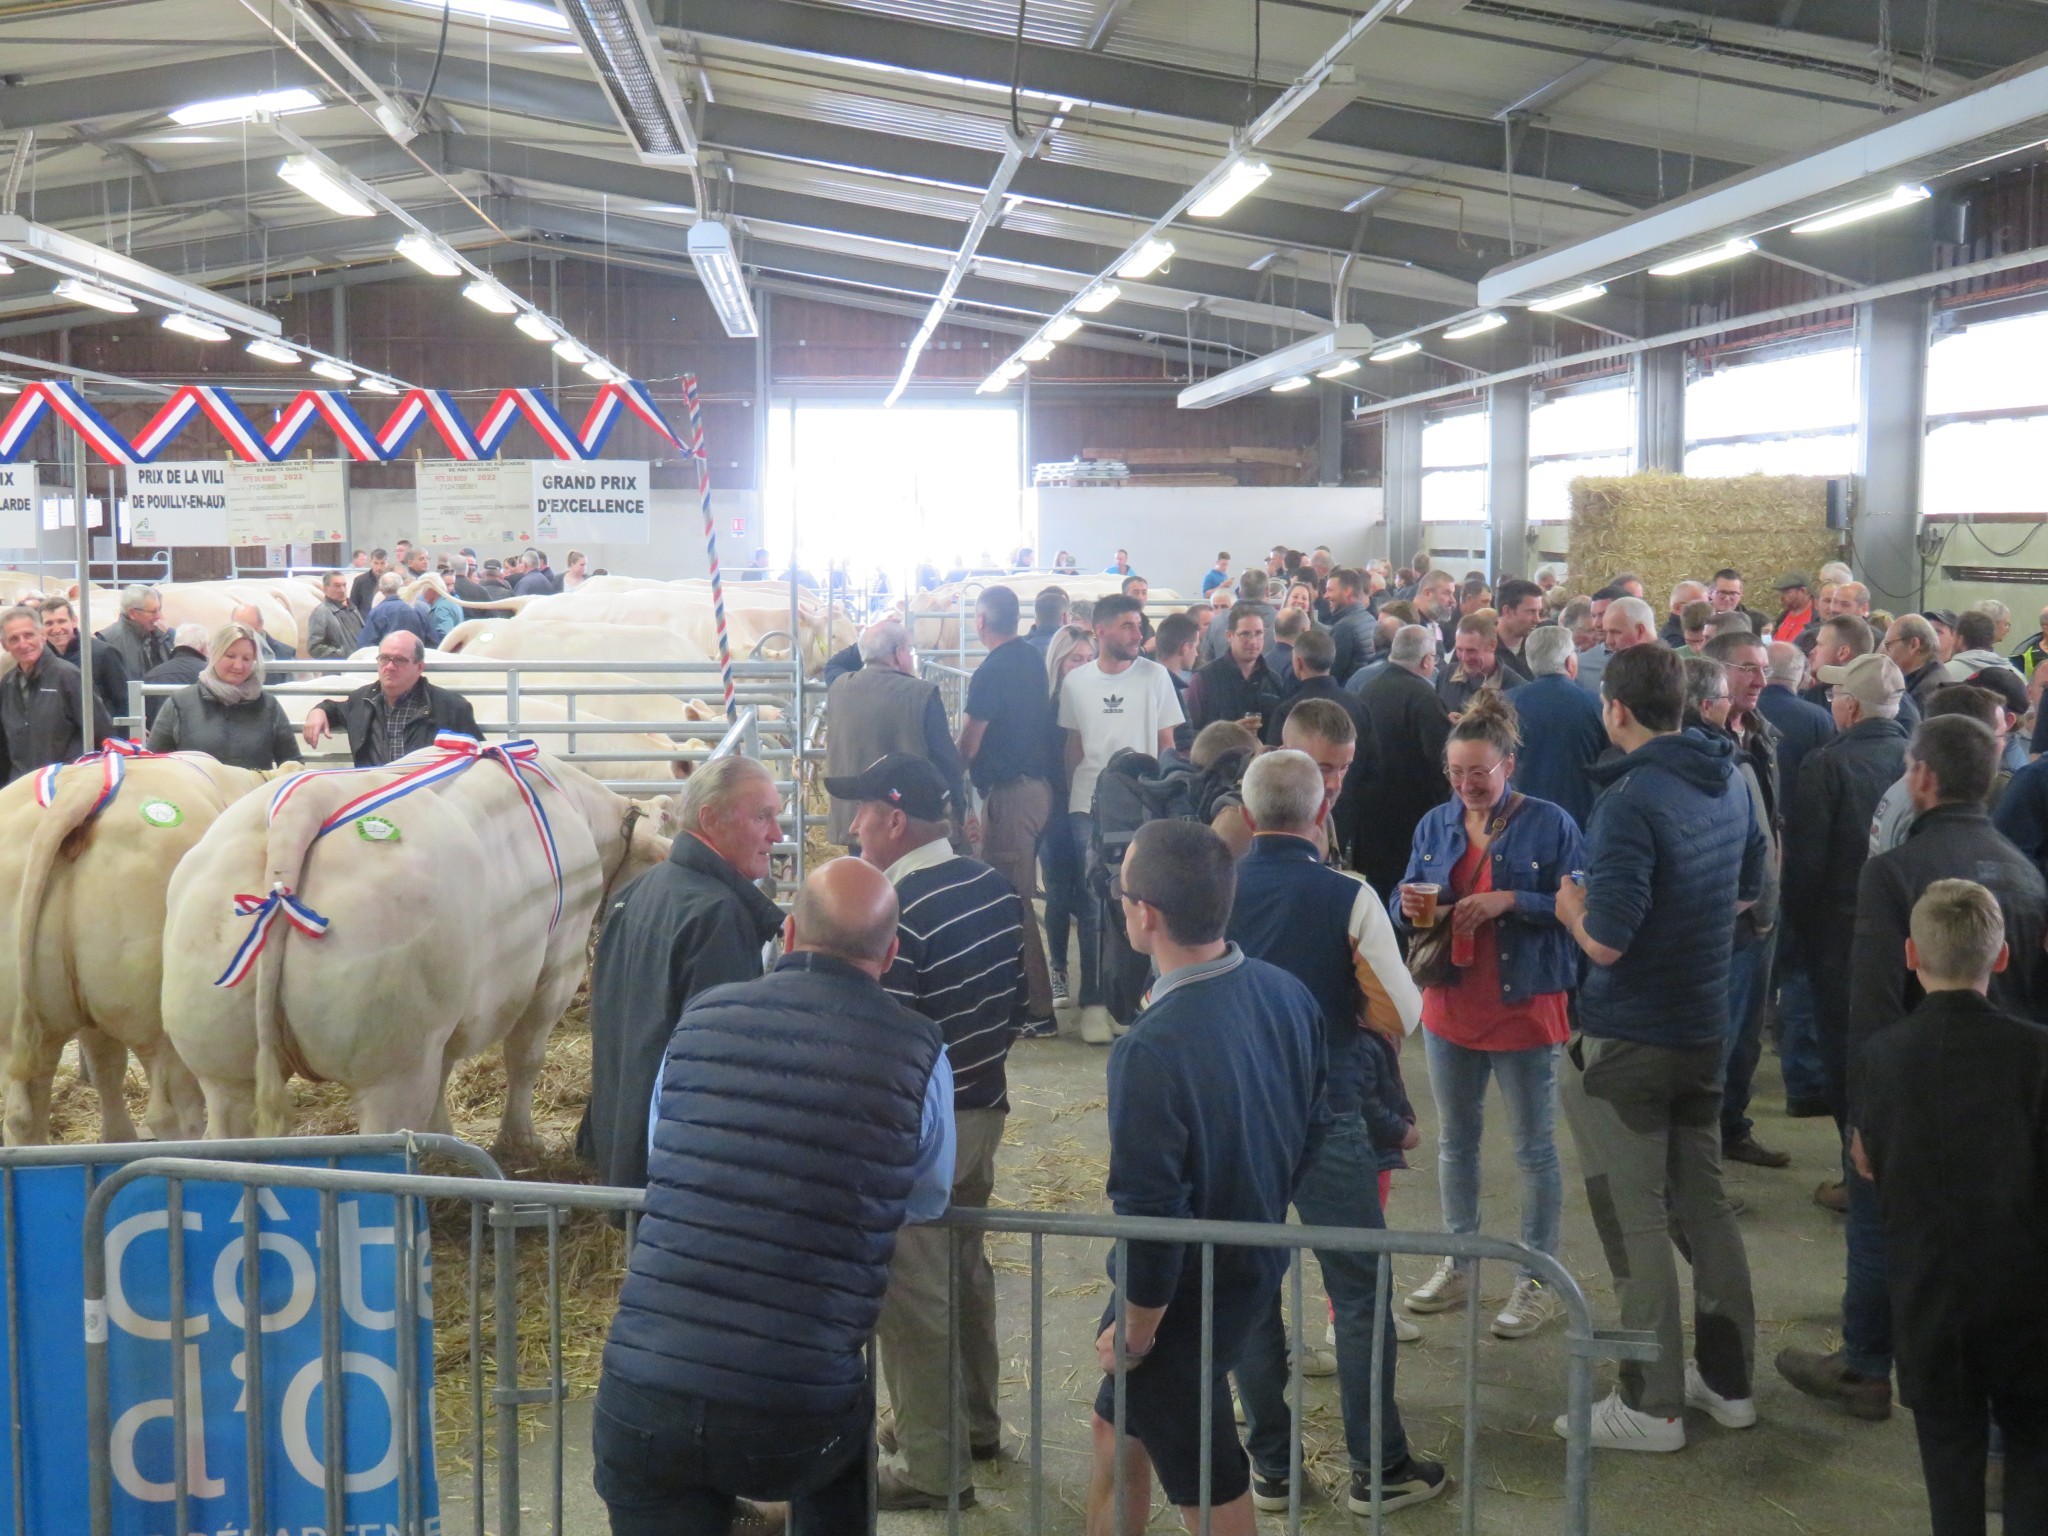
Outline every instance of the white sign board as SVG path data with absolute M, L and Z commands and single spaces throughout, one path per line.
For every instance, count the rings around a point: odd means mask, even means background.
M 269 464 L 236 463 L 229 468 L 228 543 L 235 545 L 285 545 L 343 541 L 346 509 L 346 469 L 341 460 L 300 460 Z
M 223 546 L 228 543 L 229 462 L 223 461 L 182 461 L 128 466 L 125 512 L 129 543 L 141 547 Z
M 533 537 L 532 483 L 527 461 L 420 461 L 415 469 L 419 537 L 421 544 L 469 546 L 530 542 Z
M 35 549 L 39 541 L 38 514 L 39 510 L 38 477 L 36 466 L 32 464 L 0 465 L 0 547 L 12 549 Z
M 42 525 L 45 530 L 56 530 L 75 527 L 76 521 L 73 503 L 68 493 L 44 496 L 42 503 Z M 103 526 L 103 504 L 101 498 L 89 495 L 86 499 L 87 527 L 94 528 Z
M 570 543 L 651 543 L 650 464 L 646 461 L 595 460 L 591 461 L 530 461 L 535 538 L 541 542 Z

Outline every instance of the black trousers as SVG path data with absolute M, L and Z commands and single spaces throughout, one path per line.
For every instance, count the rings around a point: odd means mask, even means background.
M 1915 1426 L 1927 1489 L 1934 1536 L 1986 1536 L 1985 1488 L 1990 1422 L 1994 1414 L 2005 1438 L 2004 1529 L 2008 1536 L 2048 1536 L 2048 1399 L 1989 1394 L 1970 1411 L 1915 1409 Z

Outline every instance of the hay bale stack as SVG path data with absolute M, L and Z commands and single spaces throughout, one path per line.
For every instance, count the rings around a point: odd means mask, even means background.
M 1771 612 L 1770 583 L 1788 569 L 1813 573 L 1822 563 L 1841 558 L 1840 537 L 1826 527 L 1826 478 L 1807 476 L 1690 477 L 1666 473 L 1643 473 L 1627 476 L 1582 478 L 1571 483 L 1572 513 L 1567 585 L 1572 592 L 1593 592 L 1619 573 L 1630 570 L 1642 578 L 1650 603 L 1660 615 L 1671 588 L 1681 579 L 1709 580 L 1716 569 L 1733 566 L 1745 576 L 1745 603 L 1760 611 Z

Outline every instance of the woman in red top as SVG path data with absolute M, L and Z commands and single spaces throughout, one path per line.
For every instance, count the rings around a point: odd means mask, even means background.
M 1582 844 L 1579 828 L 1561 807 L 1511 790 L 1519 732 L 1514 707 L 1506 694 L 1486 690 L 1475 697 L 1447 740 L 1446 771 L 1454 796 L 1418 824 L 1408 869 L 1392 906 L 1397 925 L 1411 933 L 1434 901 L 1438 920 L 1451 923 L 1453 975 L 1447 984 L 1423 987 L 1425 1047 L 1440 1124 L 1440 1188 L 1445 1226 L 1454 1233 L 1478 1232 L 1480 1149 L 1487 1082 L 1497 1076 L 1508 1105 L 1522 1181 L 1522 1241 L 1533 1250 L 1556 1253 L 1563 1191 L 1554 1137 L 1557 1049 L 1567 1036 L 1566 995 L 1578 983 L 1578 953 L 1554 914 L 1554 892 L 1579 864 Z M 1522 1337 L 1561 1313 L 1561 1304 L 1526 1271 L 1490 1327 L 1498 1338 Z M 1424 1313 L 1449 1310 L 1467 1302 L 1468 1273 L 1445 1258 L 1430 1279 L 1405 1299 L 1408 1310 Z M 1431 895 L 1413 888 L 1421 883 L 1438 887 Z

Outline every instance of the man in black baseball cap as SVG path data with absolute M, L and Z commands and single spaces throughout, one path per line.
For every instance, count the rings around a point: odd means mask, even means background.
M 903 812 L 911 821 L 944 822 L 950 817 L 949 794 L 945 779 L 930 762 L 910 753 L 885 754 L 857 775 L 827 777 L 823 782 L 828 793 L 837 798 L 859 802 L 877 802 Z

